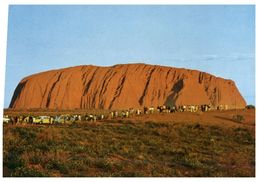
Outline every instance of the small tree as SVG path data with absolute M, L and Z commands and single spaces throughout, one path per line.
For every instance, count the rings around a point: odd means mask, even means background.
M 237 122 L 241 122 L 245 120 L 244 117 L 245 116 L 240 115 L 236 114 L 238 115 L 233 115 L 233 120 Z
M 255 109 L 255 106 L 253 105 L 248 105 L 247 104 L 246 109 Z

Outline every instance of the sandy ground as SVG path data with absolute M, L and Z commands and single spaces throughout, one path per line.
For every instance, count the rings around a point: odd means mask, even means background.
M 188 112 L 179 113 L 181 112 L 175 113 L 158 113 L 146 115 L 142 115 L 129 118 L 125 118 L 124 120 L 129 120 L 133 122 L 144 122 L 148 121 L 159 122 L 168 122 L 170 121 L 177 124 L 178 123 L 197 123 L 203 125 L 214 125 L 224 127 L 245 127 L 249 129 L 250 131 L 254 132 L 255 128 L 255 110 L 253 109 L 242 109 L 240 110 L 234 110 L 220 111 L 198 112 L 194 113 Z M 244 120 L 240 122 L 234 120 L 232 116 L 239 115 L 243 116 Z

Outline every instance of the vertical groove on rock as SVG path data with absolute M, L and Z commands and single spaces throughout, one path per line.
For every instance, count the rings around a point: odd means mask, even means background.
M 47 84 L 44 91 L 41 101 L 40 106 L 43 106 L 44 104 L 44 99 L 47 93 L 48 89 L 48 84 Z M 54 74 L 52 78 L 55 78 L 57 74 L 58 76 L 59 72 L 58 72 Z
M 143 93 L 139 100 L 139 104 L 142 105 L 143 105 L 144 98 L 147 92 L 148 87 L 151 79 L 152 74 L 156 68 L 153 68 L 150 72 L 150 73 L 147 80 Z
M 52 92 L 56 85 L 59 81 L 62 75 L 62 72 L 61 72 L 58 77 L 57 79 L 53 84 L 49 92 L 46 104 L 46 108 L 49 108 L 50 100 L 51 100 L 51 96 Z
M 114 72 L 111 68 L 106 74 L 106 78 L 103 79 L 103 82 L 99 96 L 99 98 L 103 97 L 103 94 L 104 96 L 106 92 L 110 82 L 112 79 L 116 74 L 116 72 Z M 102 100 L 99 104 L 99 108 L 102 108 L 103 110 L 104 106 L 104 100 Z
M 104 76 L 102 82 L 102 84 L 99 96 L 100 98 L 101 96 L 105 91 L 107 88 L 108 83 L 116 73 L 112 71 L 114 70 L 111 69 L 107 71 Z
M 92 75 L 91 79 L 89 80 L 85 86 L 84 93 L 83 91 L 83 96 L 86 95 L 87 92 L 90 87 L 91 83 L 93 83 L 93 80 L 95 76 L 98 69 L 97 67 Z M 86 79 L 85 78 L 85 80 L 86 80 Z
M 114 103 L 114 102 L 121 93 L 122 89 L 123 88 L 126 77 L 126 72 L 125 72 L 123 77 L 121 78 L 120 83 L 119 83 L 113 98 L 110 104 L 109 109 L 111 109 Z

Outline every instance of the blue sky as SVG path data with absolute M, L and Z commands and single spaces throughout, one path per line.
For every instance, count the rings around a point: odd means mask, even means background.
M 22 78 L 31 74 L 51 69 L 56 69 L 71 66 L 92 64 L 104 66 L 125 63 L 139 62 L 200 70 L 222 77 L 234 80 L 248 104 L 255 104 L 255 6 L 239 5 L 199 5 L 191 6 L 179 5 L 157 6 L 88 6 L 34 5 L 10 5 L 9 9 L 6 75 L 5 96 L 4 107 L 8 107 L 15 88 Z

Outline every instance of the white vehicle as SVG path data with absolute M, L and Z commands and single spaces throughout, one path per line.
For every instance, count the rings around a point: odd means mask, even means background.
M 70 121 L 70 116 L 68 115 L 59 115 L 61 116 L 56 116 L 54 120 L 54 123 L 58 124 L 59 123 L 65 123 L 69 121 Z
M 4 115 L 3 119 L 3 123 L 9 123 L 10 122 L 10 118 L 6 115 Z
M 33 123 L 44 124 L 52 124 L 53 120 L 50 116 L 38 116 L 34 118 Z

